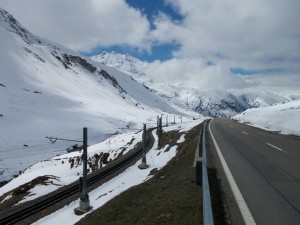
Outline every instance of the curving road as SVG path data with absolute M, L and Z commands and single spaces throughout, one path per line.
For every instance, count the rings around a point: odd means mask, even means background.
M 233 225 L 248 224 L 271 225 L 300 225 L 300 138 L 272 133 L 256 128 L 235 122 L 229 119 L 215 119 L 210 122 L 209 130 L 213 156 L 218 173 L 220 177 L 230 218 Z

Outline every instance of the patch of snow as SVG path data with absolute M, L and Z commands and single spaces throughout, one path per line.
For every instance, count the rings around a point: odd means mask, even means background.
M 1 204 L 6 201 L 8 200 L 13 196 L 11 195 L 7 195 L 0 203 Z
M 185 134 L 183 134 L 179 137 L 181 138 L 177 141 L 178 144 L 184 142 L 185 140 Z

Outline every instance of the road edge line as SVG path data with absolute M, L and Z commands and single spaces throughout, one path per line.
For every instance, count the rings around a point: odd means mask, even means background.
M 224 171 L 227 179 L 236 201 L 243 218 L 246 225 L 256 225 L 256 223 L 244 199 L 238 187 L 230 170 L 227 164 L 213 135 L 211 131 L 210 126 L 211 122 L 210 122 L 208 128 L 209 126 L 209 131 L 216 149 L 217 153 Z

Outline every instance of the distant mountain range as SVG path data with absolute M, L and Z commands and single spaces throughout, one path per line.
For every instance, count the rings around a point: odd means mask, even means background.
M 195 88 L 188 87 L 182 84 L 155 83 L 151 78 L 151 74 L 147 74 L 149 64 L 138 59 L 128 55 L 124 55 L 114 52 L 105 52 L 99 55 L 91 57 L 92 60 L 99 62 L 110 67 L 113 67 L 131 76 L 135 79 L 149 88 L 152 92 L 156 93 L 164 98 L 169 102 L 176 106 L 185 108 L 187 110 L 192 110 L 206 116 L 219 117 L 228 117 L 244 111 L 250 108 L 254 108 L 272 105 L 279 102 L 296 100 L 300 98 L 300 92 L 296 90 L 277 90 L 276 87 L 266 88 L 249 85 L 249 88 L 225 90 L 202 90 Z M 247 77 L 241 78 L 247 81 Z

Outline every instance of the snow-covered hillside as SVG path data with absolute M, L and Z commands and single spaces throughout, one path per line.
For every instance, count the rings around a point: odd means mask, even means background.
M 246 77 L 248 76 L 241 77 L 249 86 L 241 89 L 220 90 L 220 89 L 207 90 L 188 87 L 182 84 L 160 83 L 155 83 L 151 78 L 151 67 L 149 63 L 141 61 L 133 57 L 112 52 L 112 53 L 105 52 L 97 56 L 93 56 L 92 59 L 107 65 L 118 69 L 132 76 L 138 81 L 149 87 L 151 91 L 158 94 L 167 100 L 175 106 L 183 107 L 188 110 L 192 110 L 207 116 L 230 116 L 242 112 L 247 109 L 252 108 L 267 106 L 284 101 L 290 101 L 300 99 L 300 92 L 299 88 L 290 88 L 282 89 L 275 85 L 271 86 L 272 87 L 264 85 L 264 80 L 267 77 Z
M 142 123 L 155 124 L 158 113 L 183 115 L 168 104 L 165 100 L 151 92 L 129 76 L 107 66 L 79 56 L 70 50 L 49 41 L 36 36 L 23 27 L 6 11 L 0 9 L 0 34 L 1 38 L 0 53 L 0 128 L 0 181 L 7 180 L 33 163 L 65 152 L 65 149 L 75 142 L 57 141 L 53 144 L 44 137 L 51 136 L 65 139 L 82 140 L 82 127 L 88 127 L 89 139 L 89 144 L 97 143 L 117 132 L 123 132 L 123 129 L 142 129 Z
M 232 118 L 240 122 L 249 124 L 267 130 L 279 132 L 284 134 L 288 134 L 300 136 L 300 99 L 295 101 L 278 103 L 278 104 L 272 106 L 259 108 L 255 109 L 250 109 L 240 114 L 236 115 Z
M 125 55 L 114 52 L 108 53 L 110 52 L 103 52 L 102 54 L 94 56 L 90 58 L 95 61 L 100 62 L 110 67 L 111 67 L 115 68 L 124 73 L 134 76 L 135 79 L 146 79 L 146 74 L 142 71 L 147 67 L 148 63 L 140 60 L 136 58 L 129 55 Z
M 113 178 L 89 193 L 89 197 L 94 210 L 89 211 L 88 213 L 81 216 L 74 214 L 74 208 L 78 207 L 79 202 L 76 200 L 62 208 L 36 222 L 35 224 L 52 224 L 58 221 L 64 221 L 64 224 L 74 224 L 89 213 L 100 207 L 119 194 L 133 186 L 140 184 L 153 177 L 153 170 L 159 170 L 167 164 L 177 153 L 177 148 L 185 141 L 185 137 L 189 131 L 204 120 L 193 120 L 183 123 L 173 124 L 164 128 L 164 132 L 175 131 L 178 133 L 172 143 L 167 144 L 162 149 L 157 149 L 158 143 L 158 138 L 155 129 L 152 133 L 155 139 L 154 144 L 147 154 L 147 160 L 148 168 L 142 170 L 138 169 L 139 161 L 125 170 L 124 172 Z M 81 153 L 76 152 L 66 154 L 44 161 L 39 162 L 27 169 L 19 176 L 0 188 L 0 204 L 4 204 L 10 201 L 14 201 L 14 204 L 20 204 L 37 198 L 55 190 L 78 179 L 82 171 Z M 110 161 L 122 154 L 124 154 L 134 146 L 137 142 L 141 141 L 142 132 L 130 132 L 116 135 L 115 135 L 100 143 L 89 147 L 88 150 L 88 172 L 91 172 L 106 165 Z M 18 195 L 20 189 L 27 194 L 20 199 Z

